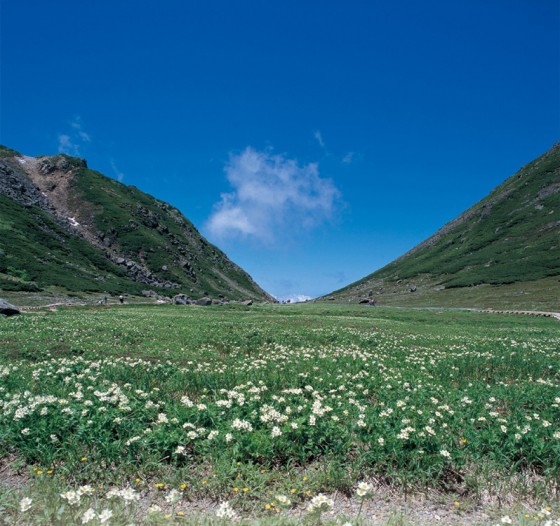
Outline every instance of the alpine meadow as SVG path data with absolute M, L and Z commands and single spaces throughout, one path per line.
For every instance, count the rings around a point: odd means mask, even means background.
M 336 0 L 152 1 L 0 0 L 0 526 L 560 526 L 560 0 Z

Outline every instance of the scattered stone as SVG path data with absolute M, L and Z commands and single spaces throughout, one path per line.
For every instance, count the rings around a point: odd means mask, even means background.
M 186 305 L 191 304 L 191 302 L 187 295 L 183 294 L 178 294 L 173 297 L 173 304 L 178 305 Z
M 204 297 L 197 300 L 195 301 L 196 305 L 203 306 L 208 306 L 212 304 L 212 300 L 211 299 L 207 297 Z
M 142 293 L 143 296 L 151 298 L 155 298 L 157 297 L 157 293 L 155 291 L 151 290 L 143 290 Z

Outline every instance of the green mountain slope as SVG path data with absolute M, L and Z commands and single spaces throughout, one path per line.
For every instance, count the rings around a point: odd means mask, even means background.
M 273 299 L 257 285 L 246 272 L 229 260 L 223 252 L 203 238 L 189 220 L 175 208 L 131 186 L 127 186 L 88 168 L 85 161 L 64 155 L 30 158 L 3 147 L 0 151 L 0 288 L 6 290 L 37 290 L 51 286 L 63 287 L 67 290 L 115 293 L 140 293 L 145 289 L 169 296 L 181 292 L 195 298 L 203 296 L 264 300 Z
M 466 306 L 482 306 L 501 305 L 500 296 L 502 292 L 510 290 L 523 291 L 523 287 L 513 284 L 528 283 L 527 288 L 533 290 L 538 282 L 544 286 L 543 292 L 556 288 L 556 298 L 560 297 L 560 286 L 554 277 L 560 275 L 560 142 L 549 151 L 524 167 L 474 206 L 446 225 L 428 239 L 385 267 L 332 294 L 334 298 L 345 301 L 371 296 L 378 298 L 381 303 L 420 305 L 460 305 L 462 299 L 468 298 Z M 473 287 L 482 291 L 487 298 L 479 301 Z

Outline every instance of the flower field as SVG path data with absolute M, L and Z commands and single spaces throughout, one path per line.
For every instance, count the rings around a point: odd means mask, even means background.
M 218 522 L 250 515 L 283 517 L 299 506 L 320 522 L 333 493 L 354 497 L 364 506 L 365 488 L 387 487 L 404 495 L 427 491 L 463 497 L 479 505 L 493 500 L 530 501 L 554 507 L 540 518 L 511 519 L 513 524 L 539 524 L 554 520 L 560 470 L 560 325 L 554 320 L 472 313 L 305 305 L 301 306 L 213 307 L 134 306 L 62 309 L 57 312 L 38 312 L 0 320 L 0 454 L 3 464 L 24 481 L 18 485 L 0 485 L 0 511 L 6 523 L 125 524 L 135 508 L 136 522 L 187 521 L 181 503 L 214 502 Z M 59 502 L 51 508 L 36 495 L 49 495 Z M 348 522 L 355 525 L 365 517 L 353 516 Z

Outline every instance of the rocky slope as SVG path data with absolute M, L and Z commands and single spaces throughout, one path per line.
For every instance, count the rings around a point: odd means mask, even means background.
M 469 296 L 469 305 L 477 305 L 476 295 L 472 292 L 478 287 L 497 298 L 505 291 L 524 291 L 518 284 L 528 282 L 530 290 L 537 282 L 543 284 L 542 294 L 555 294 L 549 288 L 556 288 L 556 296 L 560 297 L 560 282 L 555 277 L 560 276 L 560 142 L 546 153 L 520 170 L 479 202 L 424 241 L 385 267 L 328 296 L 337 300 L 356 301 L 370 297 L 378 298 L 381 303 L 420 305 L 446 305 L 453 296 L 453 305 L 461 304 L 460 298 Z M 487 298 L 484 305 L 493 304 Z
M 175 208 L 131 186 L 127 186 L 88 168 L 85 160 L 63 155 L 48 157 L 27 157 L 5 147 L 0 148 L 0 290 L 37 290 L 47 287 L 62 287 L 69 291 L 84 291 L 114 293 L 139 293 L 143 290 L 153 290 L 160 294 L 171 295 L 181 292 L 195 298 L 204 296 L 273 301 L 239 266 L 229 260 L 223 252 L 203 238 L 190 221 Z

